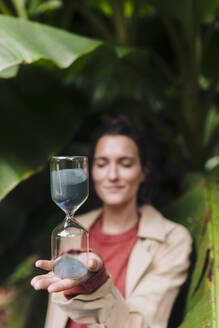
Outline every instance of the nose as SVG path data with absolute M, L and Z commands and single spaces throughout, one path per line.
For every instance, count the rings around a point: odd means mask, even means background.
M 118 168 L 117 168 L 116 164 L 112 163 L 114 164 L 112 164 L 109 166 L 108 175 L 108 179 L 112 181 L 113 181 L 117 180 L 119 176 L 118 172 Z

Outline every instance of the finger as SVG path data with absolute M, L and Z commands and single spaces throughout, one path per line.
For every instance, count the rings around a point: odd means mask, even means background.
M 36 260 L 35 266 L 42 269 L 49 271 L 52 270 L 54 262 L 55 261 L 42 260 L 38 260 L 37 262 Z
M 89 271 L 94 272 L 98 271 L 103 265 L 103 261 L 102 260 L 99 256 L 94 253 L 91 252 L 87 253 L 85 252 L 78 255 L 77 259 L 81 262 L 87 267 Z
M 48 274 L 42 275 L 37 276 L 32 279 L 31 282 L 30 282 L 33 287 L 38 290 L 39 289 L 47 289 L 48 285 L 58 280 L 59 278 L 56 276 L 55 276 L 53 272 L 49 272 Z
M 89 259 L 88 262 L 88 270 L 92 272 L 97 272 L 102 266 L 102 264 L 98 261 L 100 260 L 93 259 Z
M 32 282 L 32 286 L 33 286 L 35 290 L 39 290 L 43 289 L 45 290 L 49 288 L 49 286 L 55 283 L 60 280 L 59 278 L 54 276 L 55 277 L 48 277 L 43 279 L 35 280 L 36 281 Z
M 71 279 L 64 279 L 57 281 L 49 285 L 48 290 L 49 293 L 54 292 L 64 291 L 64 290 L 72 288 L 78 285 L 78 278 L 77 280 Z
M 41 275 L 36 276 L 31 280 L 31 284 L 33 284 L 42 279 L 45 279 L 50 277 L 55 274 L 52 273 L 54 272 L 49 272 L 49 273 Z

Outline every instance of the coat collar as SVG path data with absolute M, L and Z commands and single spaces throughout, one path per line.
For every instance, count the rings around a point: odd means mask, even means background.
M 173 227 L 173 223 L 162 216 L 162 214 L 151 205 L 143 205 L 139 210 L 141 214 L 140 223 L 139 221 L 138 237 L 142 239 L 147 239 L 147 238 L 160 241 L 161 242 L 165 242 L 166 236 Z M 94 210 L 87 213 L 78 217 L 78 220 L 88 231 L 101 214 L 102 210 L 101 208 Z
M 162 214 L 152 206 L 150 205 L 144 205 L 139 209 L 141 214 L 141 219 L 139 223 L 138 237 L 146 239 L 147 238 L 157 240 L 161 242 L 165 242 L 166 236 L 173 227 L 173 223 L 165 218 L 164 218 Z

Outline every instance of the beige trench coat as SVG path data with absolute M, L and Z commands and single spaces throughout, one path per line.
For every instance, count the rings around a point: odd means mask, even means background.
M 190 235 L 186 229 L 182 226 L 166 219 L 156 209 L 149 205 L 145 205 L 140 210 L 141 216 L 138 233 L 138 239 L 132 251 L 128 265 L 126 281 L 126 299 L 124 299 L 113 283 L 112 278 L 109 278 L 98 290 L 88 295 L 79 295 L 70 300 L 66 300 L 62 292 L 52 294 L 50 298 L 46 320 L 45 328 L 65 328 L 68 316 L 77 322 L 88 324 L 89 328 L 163 328 L 167 327 L 168 320 L 173 303 L 177 295 L 179 288 L 184 282 L 187 276 L 187 270 L 189 266 L 189 255 L 191 251 L 192 243 Z M 102 210 L 96 210 L 84 215 L 79 218 L 80 221 L 88 230 L 98 217 Z

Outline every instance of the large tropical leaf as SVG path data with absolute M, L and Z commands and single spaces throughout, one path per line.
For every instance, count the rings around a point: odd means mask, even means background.
M 87 38 L 72 34 L 62 30 L 34 22 L 25 21 L 20 19 L 0 15 L 0 77 L 11 77 L 15 75 L 20 64 L 29 64 L 41 59 L 49 60 L 53 62 L 61 68 L 65 68 L 69 66 L 80 56 L 91 51 L 100 45 L 101 41 L 92 40 Z
M 42 93 L 47 100 L 46 88 L 51 95 L 52 89 L 51 85 L 48 86 L 48 76 L 44 82 L 43 77 L 38 79 L 38 84 L 33 80 L 34 70 L 27 91 L 21 86 L 27 84 L 24 73 L 16 79 L 17 89 L 13 89 L 13 82 L 7 84 L 5 79 L 1 80 L 2 110 L 0 145 L 1 149 L 0 160 L 0 200 L 22 180 L 28 177 L 43 166 L 50 155 L 60 149 L 72 136 L 72 130 L 79 127 L 78 122 L 72 126 L 71 120 L 75 122 L 83 116 L 82 108 L 84 101 L 83 97 L 79 100 L 78 96 L 74 97 L 74 92 L 63 86 L 61 80 L 53 82 L 56 91 L 51 98 L 53 105 L 49 103 L 46 110 L 37 108 L 38 98 L 33 101 L 33 96 L 42 97 Z M 71 66 L 72 72 L 79 73 L 85 68 L 79 60 L 83 56 L 83 63 L 89 62 L 91 53 L 101 45 L 101 41 L 93 40 L 70 33 L 63 30 L 40 24 L 0 15 L 0 77 L 5 78 L 13 77 L 17 74 L 20 64 L 28 64 L 35 63 L 48 66 L 64 68 Z M 115 48 L 115 59 L 129 51 Z M 71 111 L 71 104 L 76 102 L 76 106 Z M 60 116 L 60 105 L 65 108 Z M 39 96 L 34 88 L 41 89 Z M 66 97 L 66 92 L 72 93 L 71 97 Z M 34 153 L 29 151 L 34 147 L 36 147 Z M 10 118 L 13 111 L 13 120 Z
M 71 115 L 79 124 L 78 117 L 83 115 L 79 108 L 82 108 L 79 99 L 76 108 L 72 110 L 69 98 L 64 95 L 66 91 L 61 90 L 61 85 L 47 77 L 41 75 L 42 81 L 38 80 L 39 84 L 33 85 L 33 79 L 29 82 L 32 86 L 32 90 L 25 89 L 21 90 L 21 85 L 26 85 L 25 79 L 21 81 L 16 81 L 17 88 L 13 90 L 13 84 L 5 81 L 1 81 L 1 93 L 2 97 L 1 116 L 1 132 L 0 177 L 0 199 L 16 186 L 21 180 L 26 178 L 42 167 L 45 163 L 50 155 L 60 149 L 72 136 L 75 128 L 70 121 L 65 119 Z M 94 41 L 65 32 L 51 27 L 7 17 L 0 15 L 0 75 L 3 77 L 10 77 L 16 73 L 18 69 L 18 65 L 22 63 L 31 63 L 40 59 L 46 59 L 52 61 L 60 67 L 67 67 L 76 59 L 81 55 L 92 50 L 98 46 L 100 42 Z M 44 109 L 39 109 L 41 97 L 47 97 L 52 90 L 56 91 L 51 99 L 53 103 L 47 104 L 46 114 Z M 65 112 L 59 115 L 61 103 L 65 108 Z M 36 97 L 33 103 L 34 93 Z
M 194 269 L 189 287 L 184 319 L 179 328 L 186 328 L 191 327 L 195 328 L 206 327 L 219 327 L 219 250 L 219 189 L 218 170 L 214 170 L 216 172 L 207 178 L 202 178 L 196 185 L 177 201 L 170 206 L 166 213 L 168 216 L 186 225 L 191 232 L 194 242 L 194 252 L 196 260 L 193 258 Z M 175 309 L 176 313 L 175 318 L 176 321 L 178 314 L 177 309 Z M 176 327 L 176 322 L 171 326 Z
M 68 90 L 48 72 L 32 69 L 13 80 L 0 80 L 1 98 L 0 147 L 0 200 L 22 180 L 44 167 L 48 159 L 51 155 L 60 151 L 74 136 L 87 113 L 87 105 L 86 101 L 80 93 L 75 90 Z
M 1 132 L 0 181 L 0 199 L 16 186 L 21 180 L 26 178 L 44 165 L 48 157 L 62 147 L 72 135 L 71 121 L 65 119 L 71 111 L 70 107 L 70 103 L 66 104 L 66 96 L 62 97 L 62 93 L 59 87 L 54 95 L 54 106 L 48 105 L 46 115 L 43 109 L 39 110 L 37 106 L 39 96 L 42 97 L 42 93 L 37 95 L 39 86 L 34 91 L 37 98 L 33 103 L 33 94 L 24 96 L 26 91 L 17 90 L 25 81 L 18 82 L 18 87 L 15 94 L 12 85 L 8 85 L 5 80 L 1 85 L 2 104 L 1 109 Z M 62 68 L 67 67 L 80 56 L 91 51 L 100 45 L 101 42 L 74 35 L 64 31 L 40 24 L 0 15 L 0 77 L 12 77 L 17 73 L 19 64 L 30 63 L 44 59 L 51 61 L 58 66 Z M 75 121 L 80 114 L 79 107 L 79 101 L 76 110 L 72 113 Z M 61 102 L 65 107 L 65 113 L 59 115 Z M 55 136 L 59 133 L 59 142 Z M 41 90 L 48 88 L 48 83 Z M 44 139 L 43 144 L 39 141 Z M 56 88 L 57 82 L 53 87 Z M 30 151 L 34 148 L 34 152 Z

